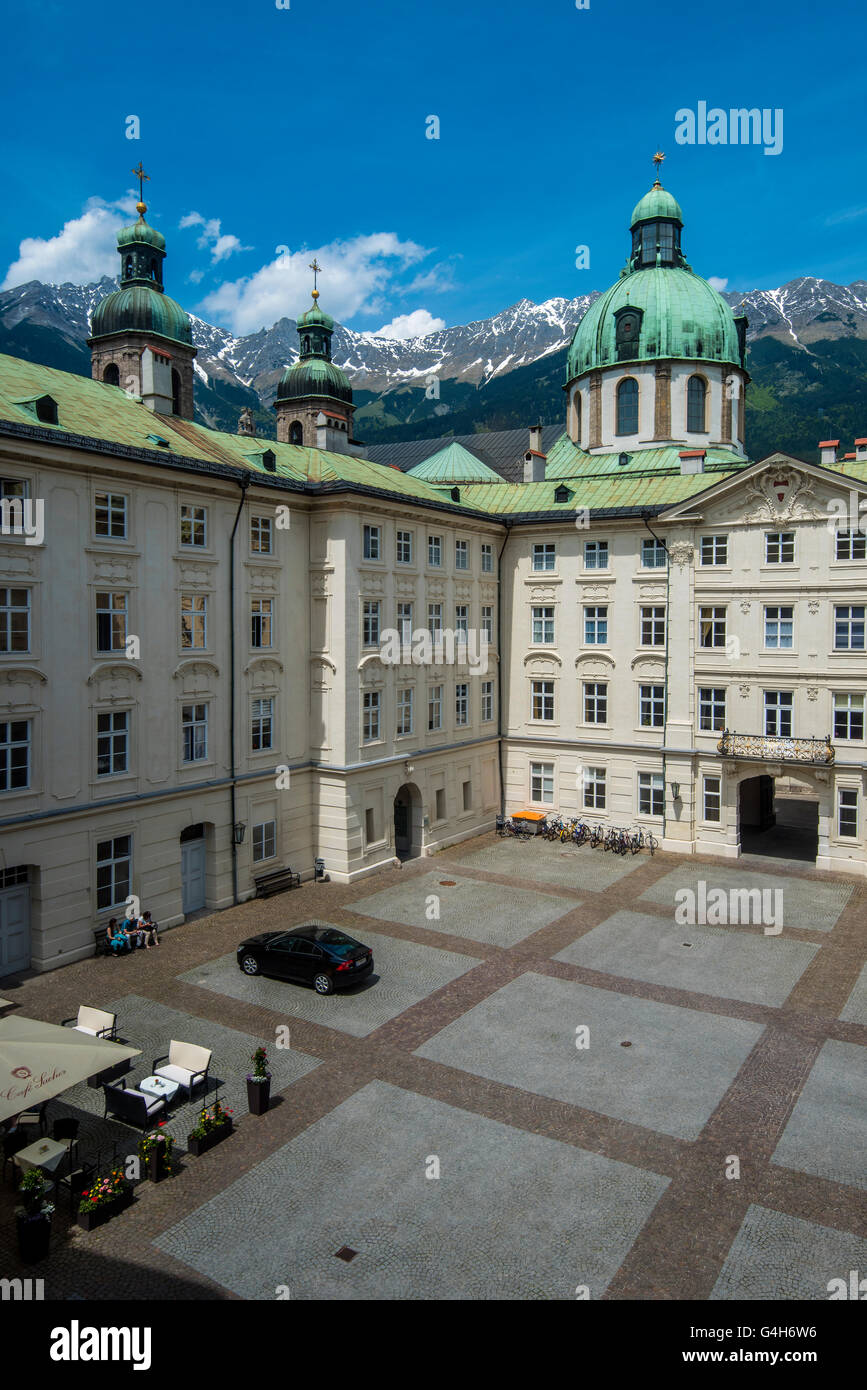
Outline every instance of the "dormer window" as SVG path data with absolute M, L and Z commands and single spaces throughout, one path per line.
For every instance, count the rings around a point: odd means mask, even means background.
M 627 304 L 615 313 L 615 333 L 617 356 L 617 360 L 632 360 L 638 357 L 642 315 L 643 311 Z
M 262 463 L 265 470 L 273 473 L 276 472 L 276 457 L 273 451 L 269 449 L 264 451 L 262 455 Z
M 41 423 L 56 425 L 58 421 L 58 409 L 56 401 L 48 394 L 39 397 L 22 400 L 15 402 Z

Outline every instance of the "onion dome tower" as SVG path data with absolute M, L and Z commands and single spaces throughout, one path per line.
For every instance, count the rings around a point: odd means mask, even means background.
M 121 287 L 95 306 L 88 343 L 92 356 L 92 374 L 94 378 L 120 387 L 160 414 L 174 414 L 186 419 L 193 419 L 193 360 L 196 355 L 190 318 L 178 303 L 165 294 L 163 286 L 163 263 L 166 253 L 164 236 L 145 221 L 146 206 L 142 194 L 143 181 L 149 178 L 140 165 L 134 172 L 140 181 L 139 220 L 118 232 L 117 243 L 121 261 Z
M 722 296 L 687 264 L 681 245 L 683 218 L 678 202 L 659 182 L 658 167 L 665 155 L 656 154 L 657 177 L 651 189 L 639 200 L 631 216 L 632 251 L 617 283 L 592 304 L 576 328 L 568 353 L 565 389 L 568 394 L 567 430 L 574 443 L 591 452 L 629 451 L 675 444 L 694 451 L 709 447 L 730 449 L 736 458 L 744 458 L 744 392 L 749 378 L 745 368 L 747 319 L 736 318 Z
M 297 321 L 300 353 L 298 361 L 282 373 L 274 407 L 277 417 L 277 441 L 350 453 L 353 440 L 352 421 L 354 410 L 351 386 L 344 372 L 331 361 L 331 349 L 334 321 L 318 304 L 319 293 L 315 280 L 321 269 L 315 258 L 310 267 L 314 272 L 313 304 Z

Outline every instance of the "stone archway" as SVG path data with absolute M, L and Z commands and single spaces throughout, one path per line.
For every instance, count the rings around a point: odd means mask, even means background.
M 395 854 L 401 861 L 417 857 L 421 854 L 423 837 L 423 806 L 421 794 L 418 787 L 413 783 L 405 783 L 398 790 L 394 799 L 394 834 Z
M 809 778 L 799 777 L 786 767 L 775 767 L 740 779 L 737 790 L 739 848 L 742 855 L 754 855 L 812 863 L 816 862 L 819 853 L 821 793 Z

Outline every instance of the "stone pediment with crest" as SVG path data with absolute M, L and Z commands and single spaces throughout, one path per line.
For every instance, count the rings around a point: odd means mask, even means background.
M 660 521 L 696 521 L 704 525 L 750 525 L 781 526 L 797 522 L 826 522 L 853 489 L 867 493 L 865 481 L 777 453 L 755 464 L 729 475 L 663 513 Z

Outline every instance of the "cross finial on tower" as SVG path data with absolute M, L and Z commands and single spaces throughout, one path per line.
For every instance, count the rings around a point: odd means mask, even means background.
M 138 167 L 133 169 L 132 171 L 139 181 L 140 189 L 139 203 L 135 207 L 142 219 L 147 209 L 143 199 L 143 181 L 150 181 L 150 177 L 145 172 L 141 160 Z
M 653 162 L 655 166 L 656 176 L 655 186 L 661 186 L 659 176 L 662 163 L 666 157 L 664 153 L 659 150 L 653 155 Z
M 309 267 L 314 273 L 314 289 L 312 293 L 312 296 L 314 300 L 318 299 L 319 293 L 317 286 L 317 277 L 323 268 L 318 263 L 316 258 L 314 255 L 314 260 Z

